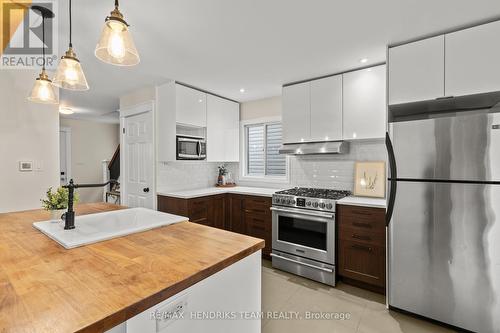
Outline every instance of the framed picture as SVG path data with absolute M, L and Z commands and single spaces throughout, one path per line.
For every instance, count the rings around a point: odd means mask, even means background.
M 385 175 L 386 170 L 384 161 L 372 161 L 368 162 L 355 162 L 355 177 L 354 196 L 360 196 L 381 198 L 385 197 L 386 176 Z

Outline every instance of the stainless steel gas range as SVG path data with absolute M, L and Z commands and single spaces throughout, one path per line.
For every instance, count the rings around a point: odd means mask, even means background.
M 273 196 L 272 215 L 272 265 L 276 268 L 333 286 L 335 285 L 335 215 L 336 201 L 352 194 L 351 192 L 334 190 L 309 188 L 294 188 L 289 190 L 276 192 Z

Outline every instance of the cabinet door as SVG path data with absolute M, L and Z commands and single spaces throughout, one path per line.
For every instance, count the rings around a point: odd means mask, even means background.
M 480 93 L 495 91 L 500 91 L 500 44 L 497 37 L 500 36 L 500 21 L 498 21 L 448 34 L 445 35 L 446 53 L 446 61 L 445 88 L 447 96 L 457 96 Z
M 207 161 L 212 162 L 239 162 L 239 104 L 222 98 L 211 95 L 207 95 Z
M 200 91 L 177 84 L 176 85 L 176 122 L 179 123 L 193 126 L 206 127 L 206 94 Z
M 244 219 L 244 196 L 239 195 L 235 194 L 230 194 L 229 199 L 229 213 L 230 211 L 228 222 L 228 229 L 231 231 L 242 234 L 245 234 L 246 231 Z
M 283 87 L 282 96 L 282 115 L 283 137 L 283 143 L 293 143 L 309 141 L 310 137 L 310 82 L 309 82 Z
M 341 240 L 339 243 L 339 274 L 342 276 L 370 284 L 381 287 L 385 287 L 385 259 L 384 248 L 380 246 L 369 245 L 359 242 Z
M 225 205 L 226 195 L 217 195 L 211 197 L 210 201 L 209 214 L 209 225 L 221 229 L 225 229 Z
M 395 104 L 434 99 L 444 96 L 444 68 L 445 64 L 444 47 L 444 35 L 439 36 L 403 45 L 395 47 L 389 49 L 388 61 L 389 65 L 389 104 Z
M 310 92 L 311 98 L 311 141 L 338 140 L 342 140 L 342 74 L 317 80 L 311 82 Z
M 350 139 L 363 139 L 384 138 L 386 130 L 386 70 L 384 65 L 373 67 L 344 74 L 343 79 L 343 138 L 347 140 Z

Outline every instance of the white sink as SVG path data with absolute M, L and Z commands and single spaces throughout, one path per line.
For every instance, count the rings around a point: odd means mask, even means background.
M 75 229 L 69 230 L 64 230 L 64 221 L 59 222 L 47 221 L 33 223 L 34 227 L 66 248 L 69 249 L 118 237 L 148 230 L 189 220 L 188 218 L 180 216 L 164 213 L 149 209 L 143 208 L 132 208 L 93 214 L 78 216 L 75 217 Z

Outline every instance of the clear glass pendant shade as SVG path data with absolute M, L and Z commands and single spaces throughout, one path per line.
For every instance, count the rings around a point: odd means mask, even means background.
M 70 90 L 81 91 L 88 90 L 89 88 L 86 78 L 81 65 L 79 61 L 71 57 L 63 56 L 60 61 L 57 70 L 56 74 L 53 80 L 53 84 L 58 87 Z
M 30 95 L 28 96 L 28 100 L 34 102 L 48 104 L 58 104 L 58 97 L 50 80 L 49 80 L 44 70 L 36 80 Z
M 106 22 L 102 31 L 101 36 L 95 50 L 95 56 L 102 61 L 110 64 L 122 66 L 132 66 L 138 64 L 140 61 L 138 53 L 127 25 L 124 22 L 110 18 Z

